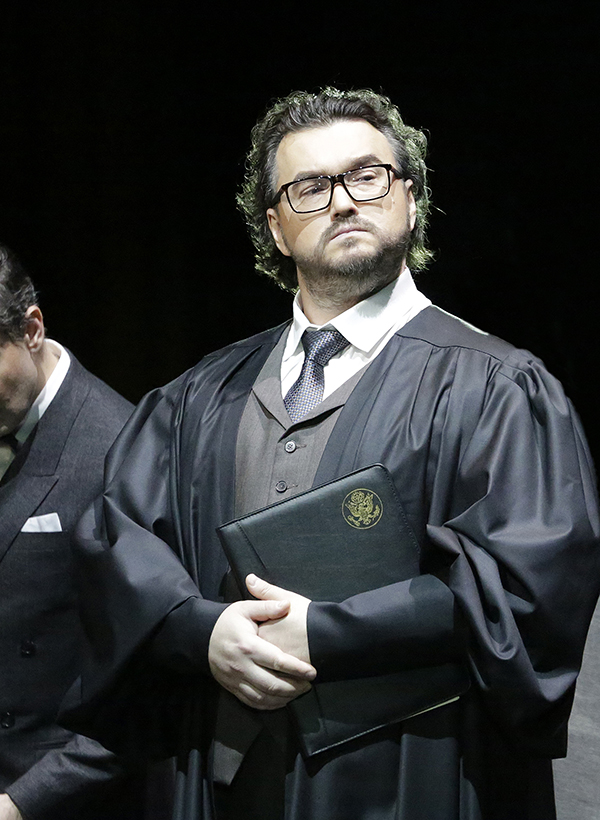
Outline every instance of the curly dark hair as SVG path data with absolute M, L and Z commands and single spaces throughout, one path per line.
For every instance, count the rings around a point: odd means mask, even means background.
M 296 268 L 292 259 L 283 255 L 276 247 L 270 231 L 266 214 L 276 195 L 276 154 L 280 143 L 287 134 L 344 120 L 364 119 L 387 137 L 395 154 L 396 162 L 405 179 L 413 180 L 412 190 L 416 204 L 416 222 L 410 238 L 407 254 L 407 264 L 414 271 L 424 268 L 434 255 L 426 246 L 426 230 L 430 204 L 425 161 L 427 142 L 425 133 L 404 124 L 398 109 L 388 98 L 368 89 L 343 91 L 327 86 L 316 93 L 295 92 L 275 102 L 252 130 L 252 146 L 247 156 L 245 178 L 236 201 L 245 219 L 255 250 L 256 267 L 258 271 L 271 277 L 283 288 L 292 291 L 298 287 Z
M 25 317 L 28 309 L 33 305 L 38 304 L 38 296 L 31 280 L 14 254 L 4 246 L 0 245 L 0 343 L 19 341 L 23 339 L 27 324 Z

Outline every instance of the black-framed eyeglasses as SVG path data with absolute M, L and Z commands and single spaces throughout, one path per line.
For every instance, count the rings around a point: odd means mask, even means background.
M 277 204 L 284 193 L 293 211 L 297 213 L 310 213 L 326 209 L 330 206 L 333 196 L 334 186 L 340 182 L 348 194 L 355 202 L 364 202 L 383 198 L 389 193 L 391 186 L 392 174 L 397 178 L 402 178 L 402 173 L 389 163 L 358 167 L 336 175 L 323 175 L 292 181 L 281 186 L 273 202 L 273 207 Z

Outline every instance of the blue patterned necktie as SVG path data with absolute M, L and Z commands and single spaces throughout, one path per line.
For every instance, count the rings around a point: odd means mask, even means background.
M 293 424 L 301 419 L 322 401 L 324 389 L 324 367 L 334 355 L 347 347 L 349 343 L 341 333 L 335 329 L 327 330 L 306 330 L 302 337 L 302 342 L 305 352 L 305 357 L 300 375 L 284 398 L 284 403 Z

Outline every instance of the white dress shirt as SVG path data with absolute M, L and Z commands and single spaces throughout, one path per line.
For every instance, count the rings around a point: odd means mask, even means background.
M 16 440 L 22 444 L 26 440 L 47 409 L 62 384 L 70 366 L 70 356 L 63 346 L 57 342 L 47 339 L 47 343 L 58 351 L 59 355 L 58 361 L 44 386 L 36 398 L 19 428 L 15 433 Z
M 284 351 L 281 369 L 282 396 L 285 396 L 299 376 L 304 358 L 304 351 L 301 340 L 304 330 L 335 328 L 350 342 L 349 346 L 331 358 L 324 368 L 324 399 L 378 355 L 394 333 L 432 302 L 416 288 L 410 270 L 406 267 L 400 276 L 380 291 L 358 303 L 321 326 L 313 325 L 302 311 L 300 293 L 296 294 L 293 306 L 293 321 Z

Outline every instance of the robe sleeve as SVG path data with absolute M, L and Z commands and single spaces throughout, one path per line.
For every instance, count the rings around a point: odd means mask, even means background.
M 477 695 L 482 697 L 492 718 L 541 754 L 564 754 L 564 731 L 588 627 L 600 586 L 598 509 L 593 468 L 579 422 L 560 385 L 537 360 L 510 359 L 497 369 L 487 384 L 478 416 L 454 475 L 445 484 L 447 521 L 431 521 L 426 531 L 445 571 L 438 579 L 431 576 L 358 596 L 340 604 L 312 604 L 309 608 L 309 641 L 314 664 L 325 668 L 330 678 L 348 676 L 350 668 L 373 675 L 389 669 L 395 656 L 398 666 L 442 662 L 451 654 L 461 653 L 470 667 Z M 457 424 L 449 405 L 450 427 Z M 438 614 L 429 612 L 428 597 Z
M 83 623 L 87 642 L 79 693 L 74 686 L 60 720 L 66 727 L 99 740 L 106 747 L 123 755 L 143 752 L 159 758 L 169 753 L 171 744 L 177 742 L 175 726 L 185 695 L 184 688 L 195 684 L 177 673 L 176 662 L 169 668 L 169 658 L 153 647 L 155 635 L 166 629 L 166 621 L 193 603 L 193 641 L 190 651 L 198 656 L 198 672 L 207 671 L 207 652 L 210 633 L 225 605 L 203 599 L 198 587 L 182 563 L 180 539 L 172 509 L 172 476 L 174 452 L 174 422 L 182 377 L 173 384 L 148 395 L 138 407 L 109 454 L 106 465 L 104 494 L 84 513 L 77 530 L 77 559 Z
M 127 774 L 117 757 L 92 740 L 78 735 L 71 739 L 64 747 L 51 749 L 35 764 L 11 784 L 5 790 L 26 820 L 46 820 L 59 817 L 63 820 L 79 817 L 91 803 L 101 805 L 105 798 L 112 799 L 114 791 Z

